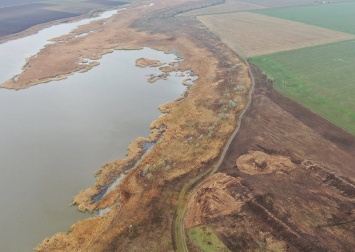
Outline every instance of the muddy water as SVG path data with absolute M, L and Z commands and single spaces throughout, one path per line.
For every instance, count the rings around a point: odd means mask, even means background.
M 164 62 L 172 62 L 176 57 L 146 48 L 138 51 L 117 51 L 106 55 L 100 60 L 101 64 L 86 73 L 78 73 L 71 76 L 66 80 L 39 85 L 19 91 L 0 89 L 0 196 L 1 200 L 0 211 L 0 251 L 29 251 L 45 237 L 60 231 L 67 231 L 72 223 L 87 216 L 76 211 L 75 207 L 69 207 L 73 197 L 77 192 L 90 186 L 94 183 L 93 172 L 101 167 L 102 163 L 124 156 L 130 142 L 138 136 L 148 136 L 150 123 L 159 116 L 158 105 L 179 97 L 185 88 L 181 83 L 184 77 L 178 77 L 174 74 L 167 80 L 161 80 L 154 83 L 147 83 L 147 75 L 159 72 L 156 68 L 139 68 L 135 66 L 135 59 L 142 57 L 158 59 Z

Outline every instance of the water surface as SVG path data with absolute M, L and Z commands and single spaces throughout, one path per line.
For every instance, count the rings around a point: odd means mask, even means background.
M 64 80 L 35 86 L 19 91 L 0 89 L 0 140 L 0 196 L 2 200 L 0 208 L 0 241 L 1 251 L 29 251 L 46 237 L 60 231 L 67 231 L 72 223 L 87 216 L 76 211 L 75 207 L 69 207 L 73 197 L 77 192 L 94 184 L 93 172 L 99 169 L 102 163 L 124 156 L 130 142 L 138 136 L 149 136 L 149 124 L 160 115 L 158 105 L 178 98 L 185 88 L 181 83 L 184 77 L 177 77 L 173 74 L 168 80 L 161 80 L 151 84 L 147 82 L 148 75 L 158 73 L 157 69 L 135 67 L 135 59 L 142 57 L 158 59 L 164 62 L 172 62 L 176 57 L 146 48 L 144 50 L 126 51 L 117 51 L 103 56 L 100 65 L 85 73 L 77 73 Z
M 63 23 L 56 25 L 43 29 L 37 33 L 26 37 L 13 40 L 0 44 L 0 53 L 1 57 L 0 62 L 0 84 L 20 73 L 22 68 L 26 63 L 26 58 L 35 55 L 46 45 L 52 43 L 47 40 L 49 40 L 69 33 L 75 29 L 79 26 L 83 25 L 88 24 L 93 21 L 104 19 L 110 17 L 118 12 L 117 10 L 112 10 L 101 13 L 99 16 L 93 18 L 83 19 L 79 21 L 68 23 Z

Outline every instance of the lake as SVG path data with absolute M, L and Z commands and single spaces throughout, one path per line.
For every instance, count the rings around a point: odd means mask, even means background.
M 67 34 L 82 25 L 89 24 L 90 22 L 105 19 L 117 14 L 119 10 L 112 10 L 101 13 L 98 17 L 83 19 L 75 22 L 65 23 L 61 23 L 41 30 L 37 33 L 26 37 L 10 41 L 0 44 L 0 53 L 1 57 L 0 62 L 0 84 L 20 73 L 22 68 L 26 63 L 26 59 L 36 54 L 46 45 L 51 44 L 48 40 Z M 121 11 L 125 11 L 122 8 Z
M 135 66 L 135 60 L 142 57 L 168 62 L 176 61 L 176 56 L 146 48 L 142 50 L 118 51 L 104 55 L 100 61 L 100 65 L 85 73 L 77 73 L 64 80 L 34 86 L 20 91 L 0 89 L 0 115 L 1 121 L 0 140 L 0 193 L 2 198 L 0 221 L 1 234 L 0 241 L 2 251 L 30 251 L 46 237 L 61 231 L 67 232 L 71 224 L 88 216 L 77 211 L 75 207 L 70 207 L 74 194 L 94 184 L 94 171 L 98 170 L 103 163 L 124 156 L 131 141 L 140 136 L 149 136 L 149 124 L 160 115 L 158 105 L 177 99 L 186 88 L 181 84 L 184 78 L 172 73 L 168 80 L 160 80 L 154 83 L 147 83 L 150 74 L 156 74 L 160 72 L 158 68 L 140 68 Z

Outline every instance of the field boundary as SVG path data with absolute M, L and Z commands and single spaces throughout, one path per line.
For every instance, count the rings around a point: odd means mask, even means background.
M 201 22 L 208 27 L 210 31 L 220 38 L 220 40 L 234 50 L 240 52 L 240 54 L 247 58 L 263 55 L 309 47 L 343 41 L 355 39 L 355 35 L 337 31 L 321 27 L 269 16 L 247 11 L 249 12 L 242 12 L 222 14 L 199 16 L 196 18 Z
M 324 62 L 330 61 L 328 55 L 321 53 L 325 51 L 332 51 L 327 47 L 333 47 L 342 46 L 342 43 L 349 42 L 355 49 L 355 40 L 341 42 L 327 45 L 320 45 L 313 48 L 305 48 L 288 52 L 283 52 L 250 58 L 251 62 L 263 71 L 274 84 L 274 88 L 282 94 L 334 124 L 351 134 L 355 136 L 355 111 L 351 109 L 351 100 L 345 98 L 350 95 L 352 74 L 345 74 L 355 63 L 351 62 L 347 69 L 341 65 L 337 68 L 334 66 L 333 72 L 328 73 L 329 69 L 327 67 L 321 68 Z M 316 58 L 317 55 L 321 55 L 318 63 L 310 63 L 307 57 L 311 57 Z M 297 66 L 305 65 L 309 67 L 309 71 L 305 70 L 297 69 Z M 343 88 L 339 90 L 338 86 L 334 83 L 343 82 Z M 309 76 L 316 78 L 313 82 Z M 329 94 L 323 94 L 325 89 Z M 334 72 L 336 76 L 330 76 Z M 311 54 L 312 50 L 317 53 Z M 300 70 L 303 74 L 301 79 Z M 337 95 L 334 99 L 332 94 Z M 318 52 L 319 48 L 324 49 Z M 315 69 L 319 72 L 314 73 Z M 318 78 L 312 75 L 320 76 Z M 301 62 L 297 62 L 299 58 Z M 342 58 L 340 53 L 339 58 Z

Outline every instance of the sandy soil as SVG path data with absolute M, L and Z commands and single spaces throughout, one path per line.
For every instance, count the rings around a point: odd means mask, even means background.
M 355 36 L 350 34 L 339 32 L 324 28 L 304 24 L 254 13 L 243 12 L 234 13 L 215 15 L 201 16 L 197 18 L 202 22 L 225 43 L 234 50 L 247 57 L 267 54 L 323 44 L 355 38 Z

